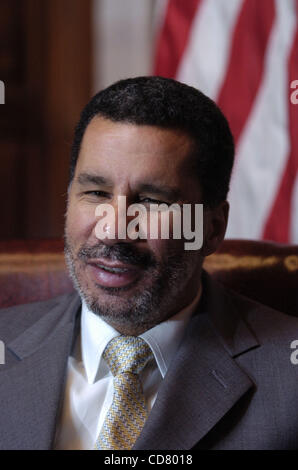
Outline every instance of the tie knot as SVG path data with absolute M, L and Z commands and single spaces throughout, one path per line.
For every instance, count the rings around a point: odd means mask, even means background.
M 139 337 L 119 335 L 111 340 L 106 347 L 103 353 L 103 357 L 107 363 L 111 371 L 114 376 L 126 372 L 130 372 L 134 374 L 139 374 L 141 371 L 153 356 L 151 349 L 143 339 Z

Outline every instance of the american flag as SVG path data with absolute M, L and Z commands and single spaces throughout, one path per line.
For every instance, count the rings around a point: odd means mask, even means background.
M 298 0 L 167 0 L 157 42 L 154 74 L 174 78 L 200 89 L 217 103 L 228 118 L 236 142 L 236 156 L 229 197 L 231 207 L 227 237 L 271 240 L 284 243 L 298 243 L 298 111 L 297 96 L 298 76 Z

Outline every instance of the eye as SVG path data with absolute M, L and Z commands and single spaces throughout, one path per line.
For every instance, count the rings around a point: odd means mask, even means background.
M 97 197 L 109 197 L 109 194 L 103 191 L 98 190 L 94 190 L 92 191 L 88 191 L 84 192 L 85 195 L 89 195 Z
M 167 203 L 167 202 L 154 199 L 150 198 L 144 198 L 139 200 L 141 201 L 139 202 L 144 203 L 157 204 L 161 205 L 159 204 L 164 204 L 169 205 L 169 203 Z

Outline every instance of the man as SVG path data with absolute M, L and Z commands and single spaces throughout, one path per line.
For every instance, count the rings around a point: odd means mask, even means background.
M 85 108 L 75 132 L 72 154 L 65 229 L 65 251 L 68 268 L 77 292 L 46 301 L 7 309 L 0 312 L 1 339 L 6 343 L 6 364 L 0 368 L 0 448 L 8 449 L 298 449 L 298 370 L 290 361 L 290 344 L 298 333 L 298 321 L 226 290 L 212 280 L 201 268 L 204 257 L 214 252 L 223 240 L 228 220 L 227 195 L 234 154 L 233 140 L 226 120 L 216 105 L 199 91 L 175 81 L 157 77 L 141 77 L 121 81 L 97 94 Z M 145 237 L 120 234 L 119 221 L 123 224 L 123 214 L 120 209 L 121 196 L 128 205 L 138 204 L 145 208 L 145 217 L 139 219 L 134 228 L 139 229 L 156 205 L 183 207 L 190 204 L 194 216 L 196 205 L 203 204 L 203 239 L 199 250 L 185 249 L 185 236 L 175 237 L 173 218 L 169 218 L 169 237 Z M 128 210 L 125 228 L 134 220 Z M 103 206 L 115 216 L 98 212 Z M 162 212 L 158 212 L 157 223 L 160 229 Z M 102 231 L 97 231 L 100 220 Z

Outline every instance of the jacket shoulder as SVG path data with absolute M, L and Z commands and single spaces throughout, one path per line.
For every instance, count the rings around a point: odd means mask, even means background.
M 240 314 L 247 324 L 251 326 L 259 335 L 259 339 L 265 339 L 269 340 L 286 335 L 290 337 L 297 336 L 298 338 L 298 318 L 287 314 L 253 300 L 227 289 L 227 292 L 235 308 Z
M 59 307 L 62 311 L 79 295 L 75 292 L 64 294 L 42 301 L 37 301 L 30 303 L 18 305 L 0 309 L 0 341 L 8 342 L 20 334 L 53 309 Z
M 205 298 L 203 308 L 211 313 L 213 323 L 218 327 L 220 331 L 225 332 L 231 335 L 235 333 L 235 328 L 239 328 L 239 322 L 243 321 L 259 342 L 263 343 L 272 342 L 276 344 L 279 340 L 285 341 L 285 339 L 290 340 L 298 339 L 298 318 L 281 312 L 242 295 L 225 286 L 221 283 L 213 278 L 209 275 L 204 275 L 203 294 L 205 289 Z

